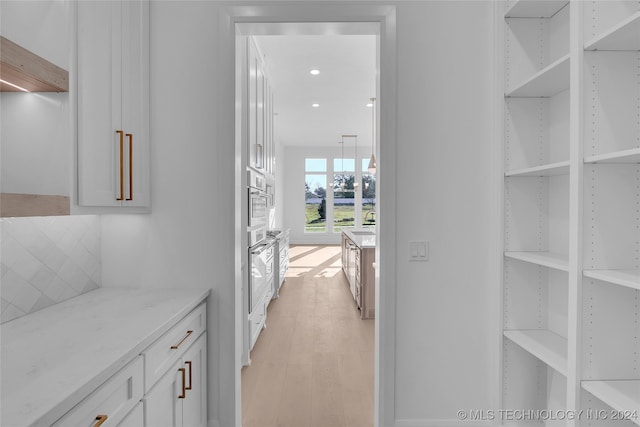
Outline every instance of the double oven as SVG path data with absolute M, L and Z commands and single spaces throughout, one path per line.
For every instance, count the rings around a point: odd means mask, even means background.
M 249 168 L 248 173 L 248 235 L 250 271 L 248 291 L 248 310 L 250 315 L 263 300 L 265 296 L 273 287 L 274 255 L 274 242 L 267 239 L 268 215 L 268 202 L 269 196 L 266 191 L 266 183 L 264 175 Z

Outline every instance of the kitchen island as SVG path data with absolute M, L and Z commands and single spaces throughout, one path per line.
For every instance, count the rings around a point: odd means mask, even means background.
M 373 266 L 375 259 L 376 236 L 374 230 L 370 229 L 342 229 L 342 267 L 349 283 L 350 289 L 360 313 L 362 319 L 371 319 L 375 317 L 375 270 Z
M 104 397 L 105 406 L 117 411 L 126 406 L 137 407 L 137 416 L 142 417 L 142 395 L 147 395 L 157 376 L 168 370 L 178 357 L 199 341 L 206 344 L 206 301 L 209 289 L 178 289 L 170 290 L 101 288 L 6 323 L 0 326 L 2 375 L 1 382 L 2 411 L 0 425 L 9 427 L 28 426 L 76 425 L 73 411 L 93 396 L 100 400 L 100 389 L 123 371 L 125 375 L 125 397 L 130 403 L 114 403 L 111 396 Z M 158 356 L 153 347 L 165 337 L 174 340 L 174 336 L 182 337 L 181 325 L 189 329 L 180 349 L 166 349 L 167 356 Z M 148 372 L 154 360 L 167 362 L 166 368 Z M 93 420 L 97 416 L 108 416 L 116 423 L 117 415 L 93 413 Z M 206 359 L 202 358 L 202 370 L 206 369 Z M 206 419 L 206 406 L 203 413 Z

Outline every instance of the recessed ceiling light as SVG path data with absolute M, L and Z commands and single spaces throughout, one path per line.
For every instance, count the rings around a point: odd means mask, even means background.
M 313 106 L 311 107 L 317 108 L 321 105 L 317 103 L 315 103 L 311 105 Z
M 312 69 L 311 71 L 310 69 L 310 74 L 315 75 L 321 74 L 319 73 L 321 72 L 317 69 Z

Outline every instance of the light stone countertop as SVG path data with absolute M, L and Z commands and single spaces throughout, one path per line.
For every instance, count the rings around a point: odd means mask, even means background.
M 171 290 L 102 288 L 0 325 L 1 401 L 2 408 L 0 423 L 3 427 L 49 426 L 140 353 L 207 297 L 210 289 L 175 289 Z
M 375 229 L 353 229 L 343 228 L 342 230 L 360 249 L 376 248 L 376 238 Z M 364 233 L 366 234 L 359 234 Z

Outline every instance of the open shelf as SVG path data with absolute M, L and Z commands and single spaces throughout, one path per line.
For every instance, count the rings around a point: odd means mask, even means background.
M 570 56 L 567 54 L 541 70 L 533 76 L 516 87 L 516 88 L 505 94 L 506 97 L 551 97 L 569 88 L 569 84 Z
M 567 376 L 567 340 L 564 338 L 548 330 L 504 330 L 504 336 L 561 374 Z
M 635 51 L 640 50 L 640 10 L 629 17 L 593 39 L 586 44 L 584 50 L 624 50 Z
M 569 161 L 564 161 L 560 162 L 543 165 L 505 172 L 505 177 L 535 177 L 550 176 L 565 175 L 569 174 Z
M 621 163 L 636 164 L 640 163 L 640 148 L 633 148 L 631 149 L 602 154 L 601 155 L 589 156 L 584 158 L 584 163 L 590 164 L 601 163 Z
M 548 252 L 504 252 L 505 257 L 506 257 L 523 261 L 538 265 L 547 267 L 563 271 L 568 271 L 569 263 L 566 255 Z
M 610 381 L 581 381 L 582 388 L 590 393 L 614 409 L 622 412 L 629 411 L 636 411 L 638 418 L 632 419 L 635 424 L 640 425 L 640 380 L 614 380 Z
M 509 8 L 505 14 L 505 18 L 548 18 L 554 15 L 569 3 L 567 0 L 518 0 Z
M 640 270 L 584 270 L 583 275 L 587 277 L 614 284 L 640 290 Z

